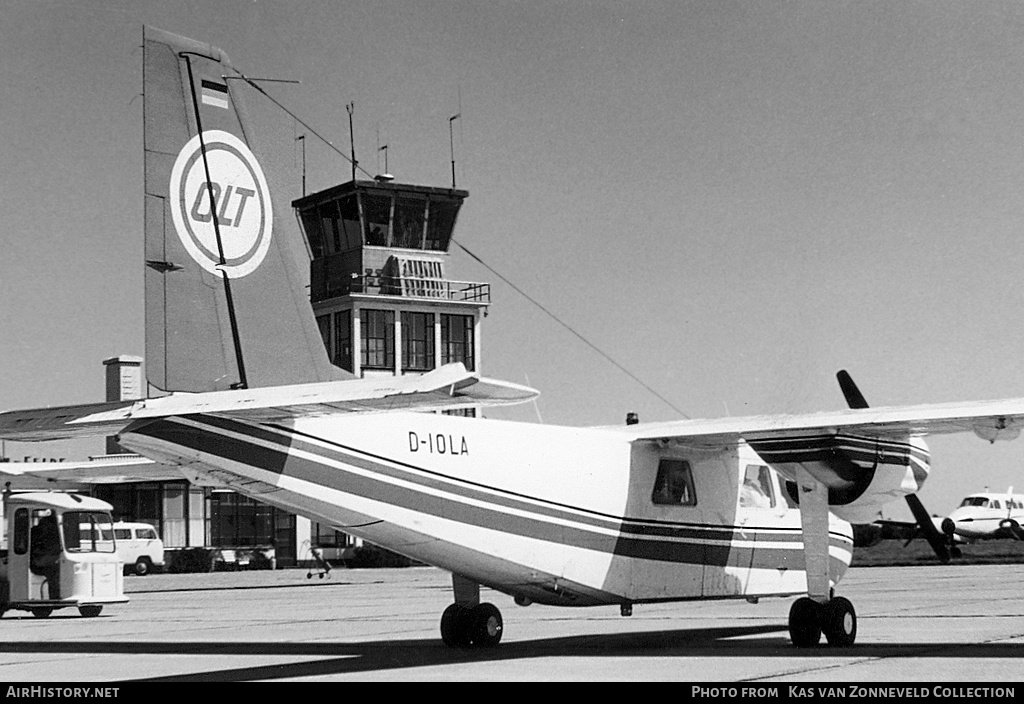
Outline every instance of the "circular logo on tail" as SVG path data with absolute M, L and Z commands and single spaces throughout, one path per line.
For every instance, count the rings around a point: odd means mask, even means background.
M 199 134 L 192 138 L 180 151 L 172 168 L 169 193 L 172 217 L 179 238 L 189 255 L 207 271 L 218 273 L 222 268 L 232 280 L 244 276 L 255 270 L 264 259 L 270 243 L 273 218 L 270 194 L 264 175 L 255 157 L 243 141 L 228 132 L 212 130 L 201 133 L 206 149 L 206 164 L 203 158 Z M 219 228 L 220 246 L 216 237 Z

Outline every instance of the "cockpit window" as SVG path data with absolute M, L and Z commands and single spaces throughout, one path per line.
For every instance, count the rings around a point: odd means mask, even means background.
M 776 506 L 776 501 L 768 467 L 761 465 L 747 465 L 744 475 L 744 479 L 739 491 L 739 503 L 740 507 L 757 508 L 772 508 Z
M 961 504 L 961 506 L 965 506 L 986 507 L 989 505 L 989 499 L 982 497 L 966 497 Z
M 674 505 L 695 506 L 697 502 L 691 469 L 687 461 L 672 459 L 662 459 L 659 464 L 658 471 L 652 495 L 652 503 L 659 505 Z

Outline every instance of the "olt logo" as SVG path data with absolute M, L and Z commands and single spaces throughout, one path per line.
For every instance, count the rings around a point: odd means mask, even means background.
M 273 216 L 269 190 L 263 173 L 255 157 L 245 144 L 234 135 L 223 131 L 211 130 L 203 133 L 209 171 L 209 178 L 203 161 L 199 135 L 192 138 L 180 151 L 172 168 L 169 192 L 172 218 L 179 238 L 189 255 L 207 271 L 218 274 L 222 268 L 232 280 L 252 272 L 260 265 L 270 245 Z M 221 265 L 214 219 L 219 227 L 225 262 Z

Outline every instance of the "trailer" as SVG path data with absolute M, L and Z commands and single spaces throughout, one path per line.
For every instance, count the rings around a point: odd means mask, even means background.
M 117 550 L 111 514 L 112 506 L 104 501 L 71 493 L 53 492 L 12 493 L 4 491 L 3 503 L 7 540 L 6 549 L 0 549 L 0 615 L 9 610 L 27 611 L 40 618 L 48 617 L 55 609 L 76 607 L 83 617 L 99 616 L 104 605 L 128 602 L 123 591 L 123 561 Z

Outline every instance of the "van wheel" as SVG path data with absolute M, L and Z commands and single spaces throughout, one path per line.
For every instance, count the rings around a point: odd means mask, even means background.
M 32 615 L 36 618 L 46 618 L 50 616 L 53 611 L 53 608 L 48 607 L 32 608 L 31 611 Z
M 102 610 L 102 605 L 84 605 L 79 607 L 80 614 L 84 617 L 94 617 L 99 616 Z
M 144 576 L 148 574 L 151 570 L 150 564 L 148 558 L 139 558 L 136 562 L 134 568 L 135 575 Z

